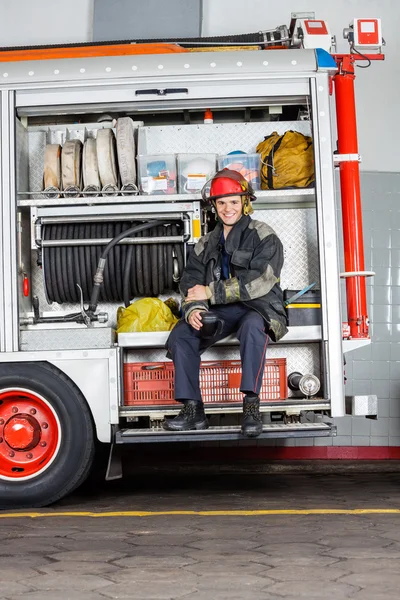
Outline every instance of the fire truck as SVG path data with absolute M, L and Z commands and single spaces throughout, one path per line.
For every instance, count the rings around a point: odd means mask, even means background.
M 316 181 L 313 186 L 264 189 L 256 182 L 255 218 L 268 223 L 280 237 L 286 253 L 280 286 L 288 293 L 289 332 L 280 342 L 269 344 L 260 403 L 264 422 L 261 438 L 317 437 L 335 435 L 334 427 L 327 417 L 341 417 L 346 411 L 343 365 L 345 353 L 370 343 L 366 299 L 366 277 L 373 275 L 364 268 L 358 150 L 354 94 L 355 60 L 383 59 L 380 19 L 356 19 L 345 33 L 350 45 L 348 54 L 336 54 L 329 25 L 310 14 L 293 14 L 290 26 L 248 36 L 187 41 L 1 50 L 0 61 L 0 507 L 40 507 L 54 502 L 80 486 L 89 475 L 98 442 L 111 446 L 107 478 L 120 477 L 119 449 L 124 445 L 161 443 L 244 440 L 239 427 L 241 409 L 239 341 L 231 336 L 205 352 L 199 379 L 211 427 L 203 431 L 172 432 L 162 429 L 162 419 L 179 411 L 174 399 L 173 367 L 164 350 L 169 331 L 117 331 L 117 309 L 143 298 L 179 299 L 179 282 L 188 253 L 213 224 L 213 215 L 201 202 L 200 187 L 217 168 L 239 163 L 253 173 L 260 168 L 256 145 L 268 135 L 296 131 L 312 137 Z M 358 414 L 375 414 L 375 396 L 349 397 L 347 406 Z M 341 212 L 335 192 L 335 168 L 340 176 Z M 338 239 L 343 236 L 344 264 L 340 266 Z M 331 124 L 336 109 L 337 133 Z M 348 311 L 342 324 L 342 304 Z

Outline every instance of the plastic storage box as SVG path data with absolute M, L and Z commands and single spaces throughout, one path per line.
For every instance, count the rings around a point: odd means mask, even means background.
M 176 161 L 174 154 L 166 154 L 162 155 L 138 155 L 139 186 L 140 192 L 144 194 L 173 194 L 177 193 Z
M 321 325 L 321 297 L 320 290 L 309 290 L 291 304 L 289 303 L 286 307 L 288 318 L 288 326 L 298 326 Z M 298 292 L 297 290 L 284 290 L 284 300 L 290 302 L 290 298 Z
M 238 153 L 227 154 L 229 155 L 218 156 L 218 171 L 225 168 L 236 171 L 242 174 L 245 179 L 250 182 L 254 190 L 260 190 L 261 188 L 260 168 L 261 162 L 261 156 L 257 153 L 252 154 Z
M 162 362 L 158 363 L 124 363 L 124 405 L 128 406 L 163 405 L 177 405 L 174 399 L 174 367 L 172 362 Z M 237 360 L 231 361 L 205 361 L 201 363 L 200 372 L 200 386 L 204 403 L 208 404 L 241 403 L 244 395 L 240 392 L 241 370 L 241 362 Z M 282 358 L 266 359 L 263 379 L 260 397 L 261 401 L 273 402 L 287 399 L 286 359 Z
M 186 154 L 177 154 L 178 176 L 178 189 L 179 193 L 198 193 L 209 179 L 216 173 L 217 155 L 215 154 L 201 154 L 190 153 Z

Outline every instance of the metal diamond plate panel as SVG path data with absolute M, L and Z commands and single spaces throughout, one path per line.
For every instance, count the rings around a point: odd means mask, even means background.
M 46 144 L 46 131 L 36 131 L 34 132 L 30 132 L 28 137 L 29 139 L 29 191 L 35 192 L 36 191 L 42 191 L 43 187 L 44 156 Z M 39 195 L 37 196 L 31 196 L 31 198 L 38 198 L 42 197 Z
M 60 305 L 56 303 L 48 304 L 44 287 L 42 269 L 37 266 L 36 261 L 36 252 L 32 252 L 31 275 L 31 279 L 32 295 L 38 297 L 40 305 L 40 312 L 57 312 L 61 311 L 65 314 L 79 312 L 80 306 L 75 303 L 67 303 Z M 106 326 L 116 328 L 116 318 L 117 308 L 123 304 L 122 302 L 118 303 L 102 303 L 100 302 L 98 306 L 98 312 L 107 312 L 109 319 Z
M 55 350 L 65 350 L 105 348 L 111 348 L 115 341 L 115 331 L 109 327 L 105 328 L 96 328 L 87 329 L 79 328 L 67 329 L 31 330 L 21 331 L 20 342 L 21 350 L 26 351 Z
M 18 191 L 28 191 L 29 180 L 28 182 L 29 174 L 28 170 L 29 166 L 29 154 L 28 135 L 26 129 L 19 120 L 16 120 L 16 166 L 17 188 Z
M 277 121 L 270 122 L 238 123 L 228 123 L 208 125 L 195 125 L 155 127 L 144 127 L 139 129 L 138 154 L 147 154 L 205 152 L 217 153 L 223 155 L 235 150 L 241 150 L 248 153 L 254 153 L 257 145 L 266 136 L 275 131 L 281 134 L 288 130 L 292 129 L 307 135 L 311 135 L 311 123 L 307 121 L 295 121 L 291 122 Z
M 283 244 L 285 260 L 281 276 L 281 289 L 292 289 L 299 290 L 314 282 L 319 286 L 319 258 L 317 238 L 317 226 L 315 209 L 311 208 L 297 209 L 263 210 L 256 210 L 253 216 L 258 220 L 266 222 L 274 229 Z

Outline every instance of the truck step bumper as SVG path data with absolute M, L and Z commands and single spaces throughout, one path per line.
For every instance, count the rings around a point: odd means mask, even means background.
M 154 442 L 208 441 L 239 440 L 275 438 L 285 438 L 326 437 L 336 435 L 336 428 L 330 424 L 324 423 L 302 423 L 278 424 L 274 424 L 264 425 L 262 433 L 256 438 L 248 438 L 243 436 L 240 426 L 212 427 L 206 430 L 198 430 L 178 432 L 166 431 L 162 429 L 122 429 L 116 433 L 115 444 L 122 444 Z

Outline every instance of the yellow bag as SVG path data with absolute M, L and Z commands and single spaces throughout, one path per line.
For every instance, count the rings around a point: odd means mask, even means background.
M 315 180 L 313 146 L 312 138 L 295 131 L 289 130 L 283 135 L 274 132 L 257 145 L 256 151 L 261 154 L 261 189 L 278 189 L 292 187 L 296 187 L 305 188 L 310 186 Z
M 119 307 L 117 313 L 117 333 L 169 331 L 174 327 L 178 320 L 172 313 L 169 307 L 162 301 L 157 298 L 143 298 L 136 301 L 126 308 Z

